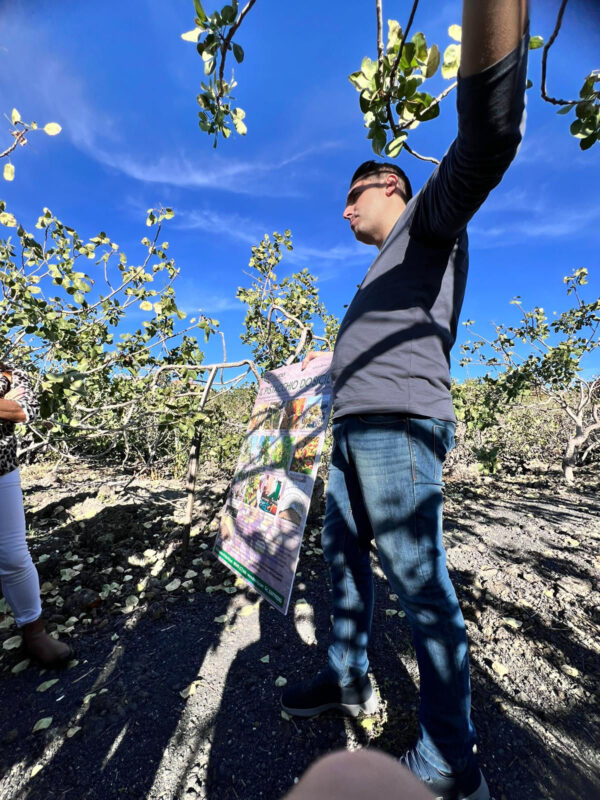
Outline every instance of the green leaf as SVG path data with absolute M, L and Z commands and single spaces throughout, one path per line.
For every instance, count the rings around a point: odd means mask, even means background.
M 542 36 L 531 36 L 529 42 L 529 50 L 533 50 L 541 48 L 544 44 L 544 40 Z
M 186 32 L 181 35 L 182 40 L 194 43 L 197 43 L 199 38 L 203 31 L 197 27 L 194 29 Z
M 394 158 L 399 154 L 402 149 L 408 135 L 404 132 L 402 134 L 389 143 L 387 145 L 385 149 L 387 155 Z
M 39 720 L 33 727 L 32 732 L 36 732 L 47 729 L 52 723 L 53 717 L 46 717 Z
M 586 150 L 592 147 L 595 142 L 598 141 L 598 132 L 595 132 L 590 135 L 580 140 L 580 147 L 582 150 Z
M 7 212 L 0 212 L 0 224 L 1 224 L 7 227 L 17 227 L 17 222 L 15 216 Z
M 244 52 L 242 47 L 238 44 L 234 43 L 232 47 L 234 56 L 237 62 L 240 63 L 244 60 Z
M 13 163 L 8 162 L 4 165 L 3 172 L 3 176 L 6 181 L 13 181 L 15 173 L 15 169 Z
M 421 61 L 426 61 L 427 57 L 427 48 L 425 36 L 422 32 L 418 32 L 413 35 L 412 40 L 415 46 L 415 54 L 417 58 Z
M 439 66 L 441 58 L 440 52 L 436 44 L 433 44 L 428 52 L 424 74 L 425 78 L 429 78 L 433 76 L 437 70 Z
M 235 11 L 231 5 L 225 5 L 221 11 L 221 18 L 224 25 L 231 25 L 235 20 Z
M 154 308 L 153 307 L 152 303 L 146 300 L 141 302 L 139 308 L 143 311 L 150 311 Z
M 456 77 L 460 65 L 461 45 L 451 44 L 446 49 L 444 53 L 444 58 L 441 70 L 442 72 L 442 76 L 446 79 L 450 79 Z
M 207 16 L 202 6 L 200 0 L 194 0 L 194 5 L 197 17 L 203 22 L 207 20 Z
M 54 122 L 50 122 L 45 125 L 43 129 L 46 134 L 50 136 L 55 136 L 61 132 L 62 128 L 59 124 Z
M 55 678 L 44 682 L 37 687 L 36 690 L 38 692 L 44 692 L 46 691 L 57 683 L 59 679 Z
M 11 122 L 13 126 L 16 122 L 22 121 L 21 120 L 21 116 L 17 109 L 13 107 L 11 115 Z
M 462 36 L 462 31 L 461 26 L 456 24 L 452 24 L 448 29 L 448 35 L 455 41 L 460 43 Z
M 573 103 L 564 106 L 557 111 L 557 114 L 561 115 L 565 115 L 569 113 L 574 107 L 577 104 Z
M 361 63 L 361 70 L 365 77 L 370 81 L 375 75 L 377 71 L 377 62 L 373 61 L 370 58 L 364 57 Z

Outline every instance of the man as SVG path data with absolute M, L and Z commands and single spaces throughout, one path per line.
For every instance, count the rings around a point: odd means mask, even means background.
M 463 618 L 447 570 L 442 540 L 442 462 L 453 444 L 455 422 L 450 393 L 449 362 L 464 294 L 468 265 L 466 225 L 508 168 L 521 141 L 527 54 L 527 0 L 464 0 L 461 62 L 458 91 L 458 136 L 431 177 L 414 199 L 408 178 L 396 165 L 366 162 L 353 175 L 344 215 L 357 239 L 380 249 L 342 321 L 332 362 L 334 394 L 334 437 L 322 543 L 332 580 L 333 624 L 328 667 L 312 681 L 286 690 L 281 703 L 288 713 L 309 717 L 333 707 L 354 715 L 373 711 L 377 702 L 369 680 L 367 652 L 373 608 L 373 585 L 369 556 L 370 539 L 375 539 L 381 564 L 411 626 L 420 675 L 419 737 L 415 747 L 400 760 L 442 800 L 488 800 L 489 792 L 474 755 L 475 732 L 470 717 L 470 691 L 467 642 Z

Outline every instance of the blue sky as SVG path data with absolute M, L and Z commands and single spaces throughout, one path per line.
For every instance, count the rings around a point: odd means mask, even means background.
M 258 0 L 236 37 L 247 56 L 235 72 L 239 85 L 234 94 L 247 115 L 248 135 L 220 142 L 217 151 L 198 127 L 196 96 L 203 78 L 202 63 L 193 45 L 182 41 L 179 35 L 193 27 L 193 0 L 106 0 L 92 5 L 71 0 L 0 0 L 0 111 L 8 114 L 16 106 L 25 120 L 58 121 L 64 129 L 59 137 L 31 136 L 29 145 L 15 153 L 16 180 L 0 185 L 9 210 L 31 230 L 44 205 L 85 237 L 103 230 L 126 251 L 132 264 L 141 261 L 146 209 L 161 204 L 175 208 L 176 216 L 164 232 L 180 270 L 177 293 L 181 307 L 192 315 L 200 309 L 218 319 L 227 337 L 230 358 L 248 356 L 239 341 L 245 308 L 234 298 L 237 286 L 249 284 L 245 271 L 251 247 L 268 231 L 292 229 L 295 250 L 280 266 L 280 275 L 306 267 L 318 276 L 321 295 L 329 311 L 341 316 L 376 252 L 356 242 L 341 214 L 350 175 L 361 161 L 371 157 L 356 93 L 347 79 L 366 55 L 375 56 L 374 2 L 295 3 Z M 483 335 L 491 332 L 490 322 L 517 321 L 510 300 L 520 294 L 525 307 L 540 305 L 550 311 L 566 306 L 562 277 L 574 268 L 587 267 L 591 275 L 586 297 L 600 295 L 598 255 L 600 144 L 583 153 L 568 132 L 569 120 L 539 98 L 541 50 L 530 53 L 530 74 L 535 86 L 528 93 L 528 126 L 524 145 L 506 177 L 471 223 L 471 271 L 463 312 Z M 589 3 L 570 1 L 560 36 L 549 57 L 549 91 L 556 96 L 576 96 L 585 76 L 600 65 L 599 15 Z M 419 128 L 409 141 L 417 151 L 441 157 L 457 130 L 453 95 L 443 104 L 440 118 Z M 449 42 L 447 26 L 460 21 L 460 4 L 421 0 L 414 27 L 443 49 Z M 531 31 L 549 38 L 559 0 L 533 0 Z M 425 181 L 432 167 L 401 153 L 399 161 L 417 188 Z M 386 1 L 383 15 L 405 21 L 411 3 Z M 216 339 L 204 348 L 208 359 L 219 359 L 220 342 Z M 429 91 L 438 92 L 447 84 L 437 76 Z M 600 372 L 600 357 L 587 368 Z

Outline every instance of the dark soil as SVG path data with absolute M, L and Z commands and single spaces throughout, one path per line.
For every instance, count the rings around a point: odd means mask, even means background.
M 398 756 L 412 744 L 416 732 L 417 672 L 408 629 L 378 567 L 371 669 L 382 700 L 377 716 L 353 721 L 331 714 L 312 720 L 286 720 L 280 715 L 278 677 L 291 681 L 314 674 L 325 663 L 330 613 L 327 574 L 319 547 L 319 517 L 314 515 L 307 529 L 292 606 L 287 618 L 270 608 L 214 559 L 209 550 L 227 483 L 210 474 L 198 491 L 197 520 L 188 557 L 183 559 L 180 546 L 184 493 L 178 481 L 138 480 L 120 493 L 127 479 L 84 470 L 61 470 L 54 474 L 33 467 L 23 472 L 32 555 L 38 565 L 48 626 L 75 645 L 76 661 L 61 673 L 43 672 L 32 663 L 16 675 L 11 670 L 26 657 L 20 649 L 0 649 L 0 795 L 1 799 L 172 800 L 278 800 L 317 756 L 341 747 L 376 747 Z M 476 480 L 473 476 L 448 482 L 445 526 L 449 565 L 467 619 L 471 648 L 474 721 L 478 730 L 480 760 L 496 800 L 586 800 L 600 797 L 599 623 L 600 509 L 597 486 L 568 492 L 554 476 Z M 8 614 L 0 615 L 0 643 L 18 634 Z M 35 723 L 51 716 L 49 728 L 33 733 Z M 44 692 L 35 690 L 53 677 L 59 680 Z

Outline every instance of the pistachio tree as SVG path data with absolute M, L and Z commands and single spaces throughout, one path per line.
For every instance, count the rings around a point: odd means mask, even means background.
M 534 392 L 545 397 L 550 405 L 560 409 L 568 421 L 568 431 L 562 459 L 562 472 L 567 483 L 574 483 L 574 470 L 598 445 L 600 438 L 600 375 L 586 377 L 586 360 L 600 354 L 600 299 L 585 300 L 581 291 L 587 282 L 588 270 L 580 267 L 564 278 L 567 294 L 574 301 L 568 309 L 550 317 L 542 307 L 524 310 L 520 297 L 511 301 L 520 311 L 520 323 L 513 325 L 496 325 L 494 337 L 488 338 L 478 334 L 462 345 L 462 365 L 479 364 L 488 370 L 483 382 L 486 388 L 485 402 L 464 409 L 459 402 L 459 413 L 473 425 L 479 425 L 482 429 L 493 424 L 500 409 Z M 468 320 L 464 324 L 471 329 L 474 321 Z
M 247 304 L 248 308 L 244 322 L 244 331 L 241 336 L 242 342 L 250 347 L 255 363 L 264 369 L 274 369 L 287 362 L 314 340 L 321 341 L 320 348 L 327 350 L 332 349 L 339 325 L 337 318 L 327 313 L 324 305 L 320 300 L 315 276 L 306 268 L 279 280 L 275 271 L 281 261 L 284 251 L 292 251 L 291 233 L 288 229 L 283 235 L 274 231 L 272 239 L 267 233 L 258 245 L 252 247 L 249 264 L 252 281 L 250 287 L 239 287 L 236 298 Z M 315 324 L 320 331 L 320 336 L 314 333 Z
M 151 463 L 175 433 L 188 438 L 196 421 L 195 402 L 197 373 L 192 369 L 180 376 L 180 382 L 163 380 L 149 393 L 153 373 L 165 363 L 202 364 L 203 355 L 196 340 L 199 332 L 206 338 L 215 330 L 215 321 L 203 317 L 187 320 L 176 302 L 174 283 L 179 272 L 161 235 L 164 222 L 174 216 L 171 209 L 149 210 L 146 221 L 150 234 L 141 239 L 140 260 L 131 262 L 123 250 L 104 231 L 86 240 L 45 208 L 31 233 L 0 203 L 0 360 L 17 363 L 31 372 L 41 403 L 41 419 L 30 428 L 29 450 L 49 449 L 67 457 L 76 452 L 97 455 L 112 453 L 126 460 Z

